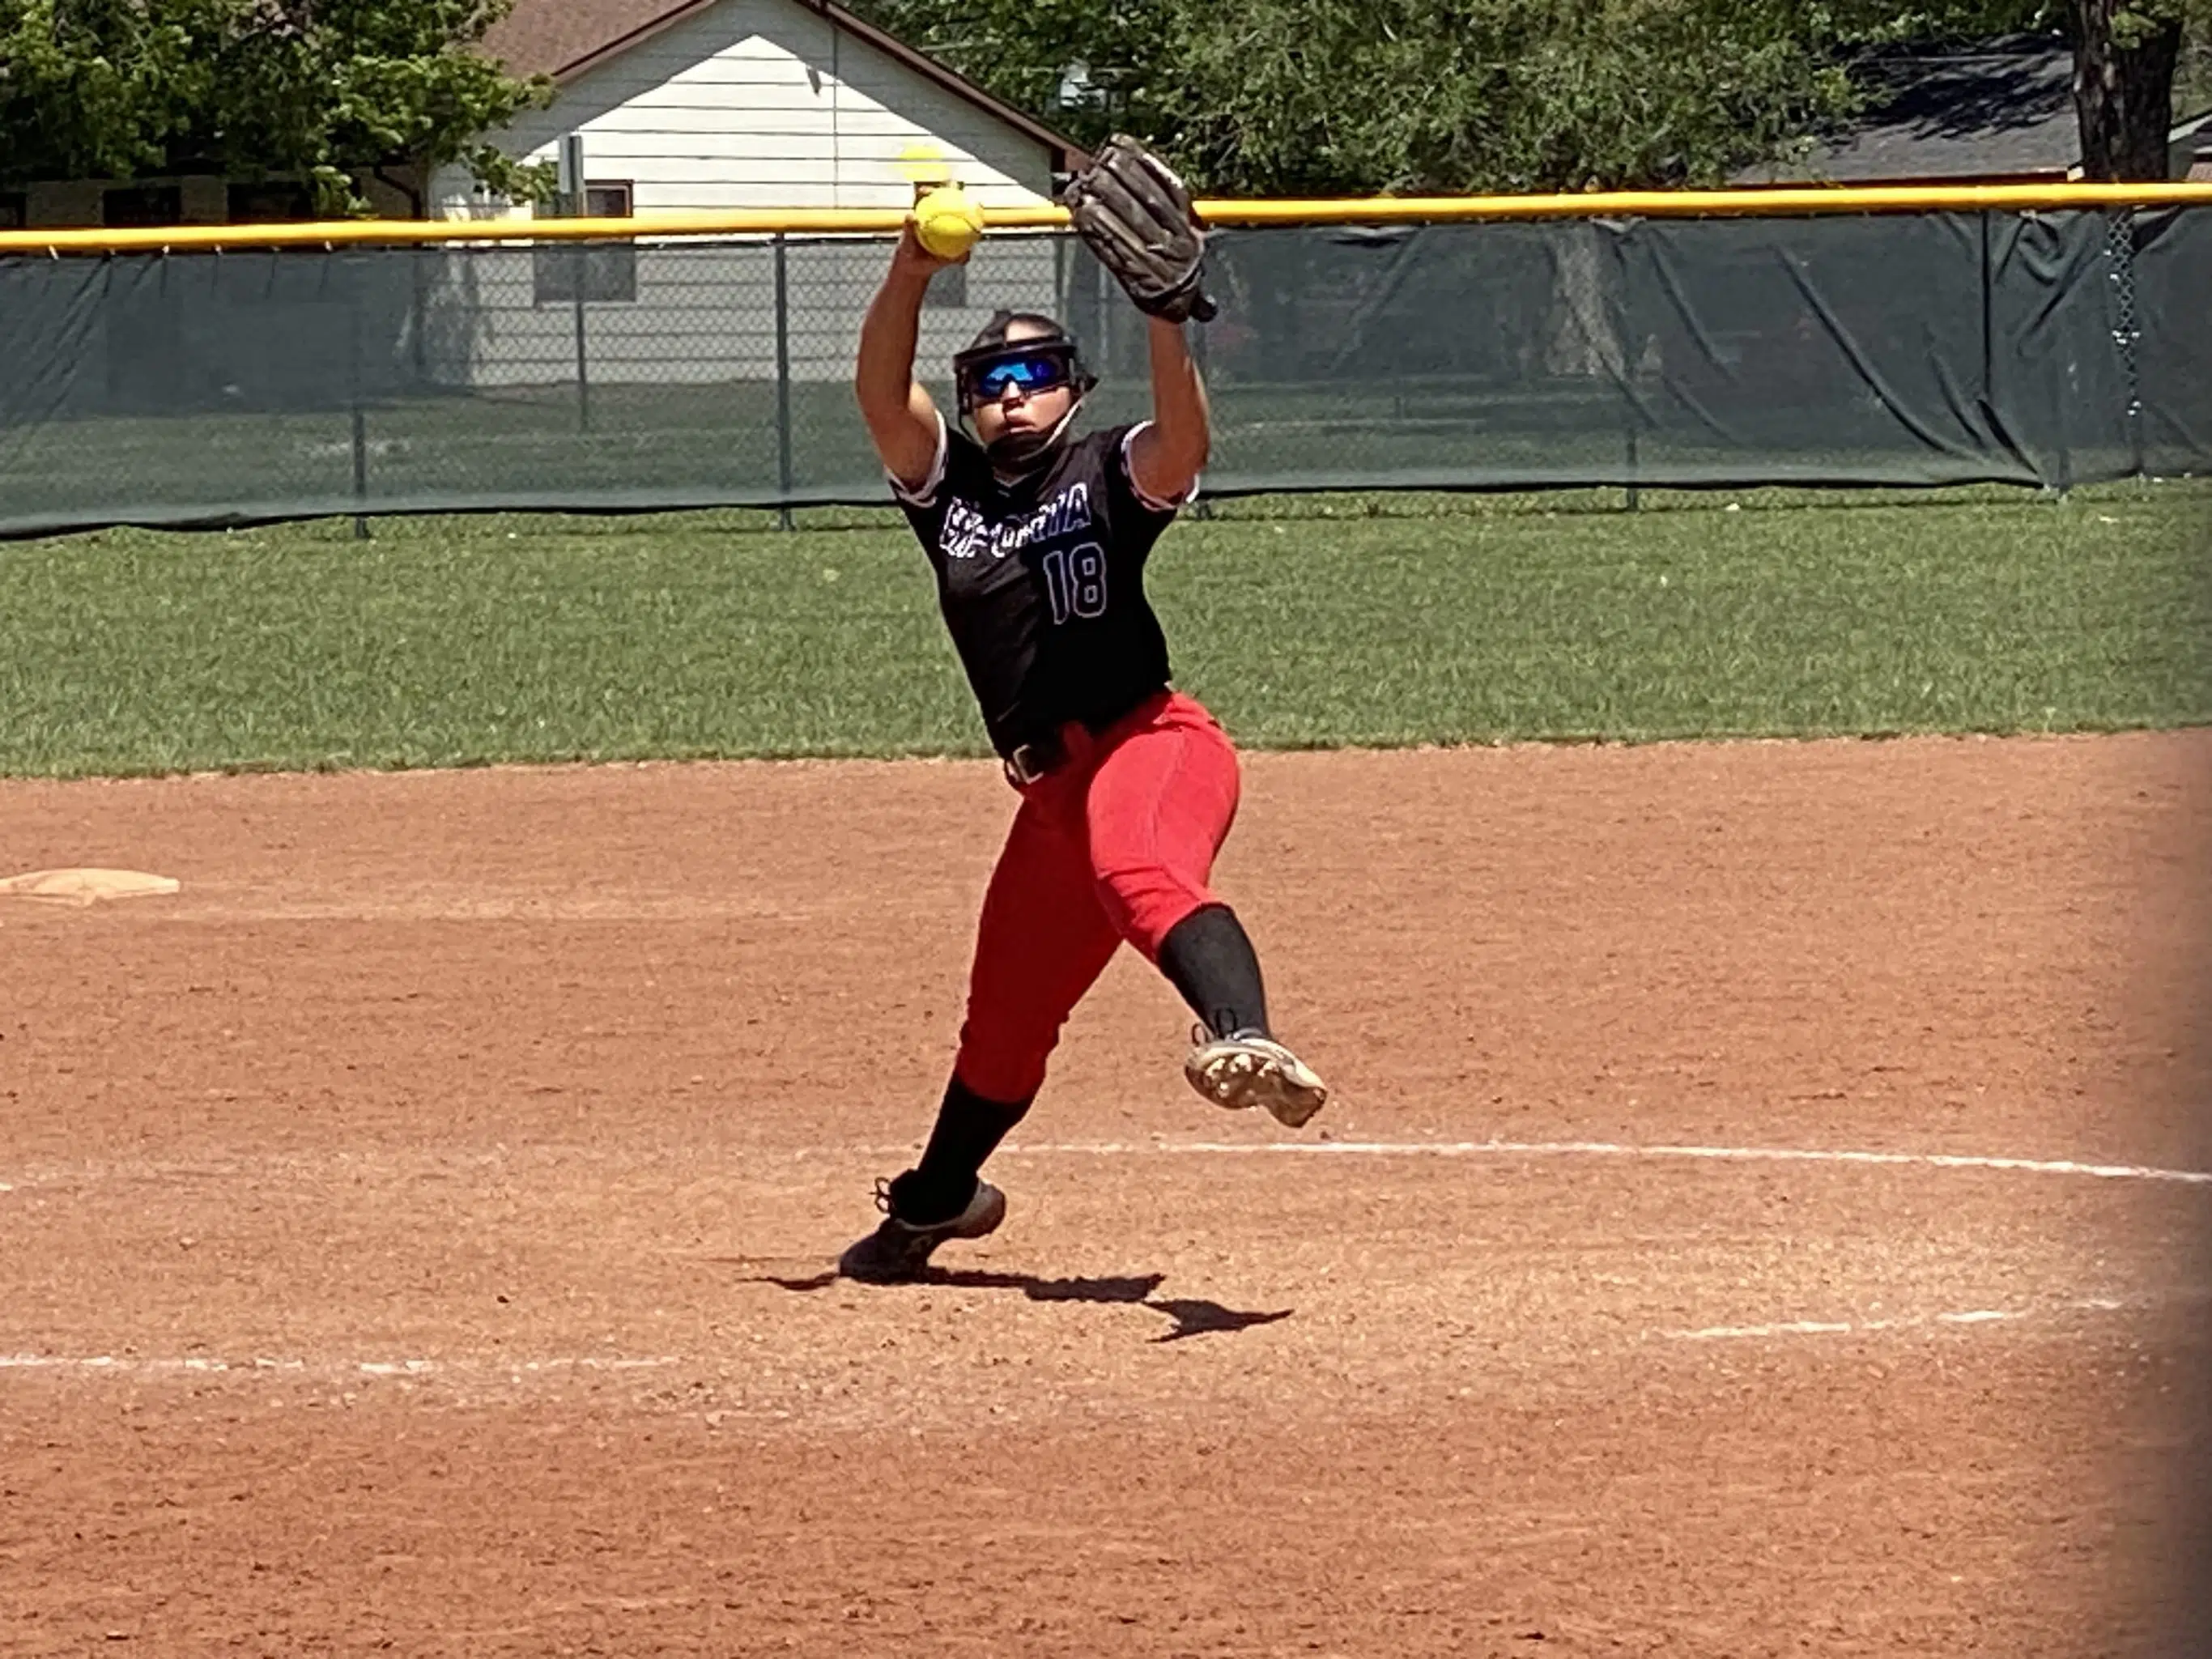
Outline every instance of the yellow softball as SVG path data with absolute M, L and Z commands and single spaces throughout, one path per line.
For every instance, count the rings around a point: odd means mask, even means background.
M 969 199 L 957 184 L 948 184 L 927 191 L 915 204 L 911 215 L 918 241 L 933 258 L 957 261 L 969 254 L 984 229 L 981 210 Z

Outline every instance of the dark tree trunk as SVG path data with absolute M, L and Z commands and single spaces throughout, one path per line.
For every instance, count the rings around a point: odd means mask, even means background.
M 2114 16 L 2124 0 L 2070 0 L 2075 40 L 2074 90 L 2084 174 L 2089 180 L 2163 180 L 2168 177 L 2167 137 L 2170 130 L 2172 88 L 2183 32 L 2179 18 L 2140 25 L 2125 44 L 2115 38 Z

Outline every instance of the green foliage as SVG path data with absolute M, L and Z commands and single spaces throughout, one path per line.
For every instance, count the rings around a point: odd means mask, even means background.
M 1061 132 L 1095 147 L 1115 130 L 1131 131 L 1132 104 L 1143 102 L 1158 77 L 1173 72 L 1182 56 L 1175 0 L 1122 0 L 1109 6 L 1092 0 L 856 0 L 855 11 L 1015 105 L 1051 119 Z M 1060 100 L 1063 78 L 1075 70 L 1079 84 L 1073 102 Z
M 1155 143 L 1206 191 L 1237 194 L 1548 189 L 1717 182 L 1743 164 L 1783 156 L 1859 102 L 1843 59 L 1847 48 L 1893 38 L 2030 26 L 2049 9 L 2040 0 L 1960 0 L 1911 7 L 1857 0 L 1810 6 L 1785 0 L 1135 0 L 1111 8 L 1062 0 L 863 0 L 868 15 L 1088 143 L 1118 127 Z M 1081 64 L 1090 93 L 1068 102 L 1057 97 L 1066 68 Z
M 1272 0 L 1232 11 L 1188 4 L 1179 73 L 1161 82 L 1150 101 L 1163 138 L 1203 175 L 1234 187 L 1297 193 L 1559 189 L 1720 181 L 1735 167 L 1780 153 L 1816 124 L 1851 106 L 1850 82 L 1778 9 L 1723 0 L 1502 0 L 1468 7 L 1427 0 L 1378 0 L 1353 12 L 1330 0 Z
M 227 0 L 167 0 L 143 6 L 133 0 L 0 0 L 0 170 L 9 177 L 129 177 L 160 167 L 172 142 L 189 129 L 191 110 L 209 96 L 217 68 L 207 48 Z
M 1208 192 L 1267 195 L 1549 189 L 1719 182 L 1741 166 L 1786 157 L 1863 102 L 1851 61 L 1862 49 L 1920 41 L 1956 41 L 2069 26 L 2079 0 L 855 0 L 864 14 L 1086 144 L 1121 129 L 1154 143 Z M 2200 40 L 2212 24 L 2212 0 L 2106 0 L 2118 46 L 2182 16 Z M 1082 70 L 1064 99 L 1068 70 Z
M 1825 9 L 1834 38 L 1851 45 L 1887 45 L 1918 42 L 1968 41 L 2014 33 L 2051 31 L 2064 24 L 2065 0 L 1936 0 L 1935 3 L 1909 4 L 1895 0 L 1836 0 Z
M 2110 26 L 2114 44 L 2124 50 L 2136 47 L 2164 31 L 2186 22 L 2192 14 L 2199 14 L 2203 9 L 2198 0 L 2132 0 L 2132 3 L 2116 4 L 2112 7 Z
M 432 166 L 465 161 L 494 187 L 534 194 L 537 180 L 482 143 L 482 136 L 550 96 L 545 82 L 516 81 L 471 50 L 509 0 L 0 0 L 0 178 L 127 178 L 192 169 L 244 176 L 290 173 L 311 180 L 325 211 L 363 211 L 352 174 L 393 161 Z
M 2178 120 L 2200 115 L 2212 109 L 2212 6 L 2209 6 L 2187 21 L 2177 66 L 2172 111 Z

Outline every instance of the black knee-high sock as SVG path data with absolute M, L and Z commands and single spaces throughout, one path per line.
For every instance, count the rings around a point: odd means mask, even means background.
M 927 1225 L 957 1215 L 974 1197 L 979 1170 L 1006 1135 L 1029 1112 L 1030 1100 L 1007 1104 L 987 1100 L 969 1089 L 955 1074 L 951 1079 L 919 1164 L 893 1182 L 893 1208 L 902 1220 Z
M 1161 941 L 1158 965 L 1202 1022 L 1217 1037 L 1243 1033 L 1268 1034 L 1264 986 L 1256 953 L 1239 920 L 1225 903 L 1202 907 L 1171 928 Z

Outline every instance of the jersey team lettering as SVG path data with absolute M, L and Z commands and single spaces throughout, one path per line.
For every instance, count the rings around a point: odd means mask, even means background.
M 1091 527 L 1093 522 L 1087 484 L 1080 480 L 1071 483 L 1051 500 L 1022 518 L 992 524 L 969 501 L 954 497 L 948 504 L 939 538 L 939 549 L 947 559 L 962 560 L 988 556 L 997 560 L 1034 543 Z
M 1135 491 L 1127 468 L 1128 425 L 1071 439 L 1042 467 L 1015 478 L 1000 477 L 971 435 L 948 429 L 926 500 L 901 494 L 902 507 L 933 570 L 940 607 L 995 750 L 1002 755 L 1075 719 L 1099 727 L 1168 685 L 1170 672 L 1165 638 L 1142 588 L 1146 560 L 1175 514 L 1150 507 Z

